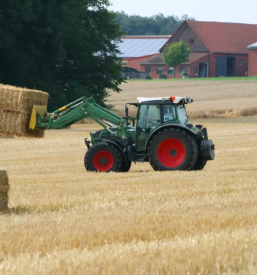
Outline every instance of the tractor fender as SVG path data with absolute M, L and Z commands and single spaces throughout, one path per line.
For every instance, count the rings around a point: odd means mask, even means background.
M 155 134 L 159 131 L 164 129 L 172 127 L 177 128 L 178 128 L 182 129 L 191 134 L 194 136 L 197 136 L 197 133 L 189 128 L 183 125 L 172 123 L 170 124 L 166 124 L 161 126 L 153 131 L 149 137 L 146 143 L 145 148 L 146 153 L 147 151 L 147 149 L 150 141 L 154 135 Z
M 128 156 L 126 156 L 124 151 L 121 146 L 114 142 L 107 139 L 102 139 L 102 141 L 108 144 L 110 144 L 114 146 L 120 151 L 124 158 L 127 165 L 127 160 L 128 162 L 127 157 Z

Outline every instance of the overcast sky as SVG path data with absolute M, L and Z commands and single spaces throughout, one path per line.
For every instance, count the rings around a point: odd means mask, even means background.
M 217 0 L 213 1 L 203 0 L 183 0 L 179 1 L 165 0 L 109 0 L 112 5 L 110 9 L 115 11 L 119 11 L 123 10 L 126 14 L 132 15 L 137 14 L 143 16 L 150 16 L 158 13 L 162 13 L 166 15 L 173 15 L 181 16 L 185 14 L 195 18 L 200 21 L 207 21 L 230 22 L 244 23 L 257 24 L 257 0 Z

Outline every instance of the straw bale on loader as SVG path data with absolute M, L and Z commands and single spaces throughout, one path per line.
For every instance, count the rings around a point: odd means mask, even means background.
M 29 121 L 31 112 L 34 105 L 47 105 L 48 101 L 48 93 L 40 91 L 21 88 L 19 88 L 7 85 L 0 85 L 0 133 L 5 134 L 22 136 L 39 137 L 44 137 L 44 130 L 35 130 L 33 131 L 29 130 Z
M 7 172 L 3 170 L 0 170 L 0 212 L 2 211 L 6 211 L 8 208 L 8 196 L 9 186 Z

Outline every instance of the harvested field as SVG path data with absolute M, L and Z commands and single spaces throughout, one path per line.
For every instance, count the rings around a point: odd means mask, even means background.
M 29 121 L 32 110 L 33 105 L 47 105 L 48 101 L 48 93 L 43 92 L 39 91 L 26 89 L 5 85 L 0 84 L 0 134 L 15 135 L 23 136 L 40 137 L 44 137 L 44 131 L 41 130 L 37 131 L 30 131 L 28 125 L 29 127 Z
M 128 102 L 136 102 L 136 97 L 182 96 L 186 96 L 194 98 L 194 103 L 187 106 L 190 118 L 227 118 L 253 115 L 257 115 L 257 81 L 209 81 L 205 80 L 169 81 L 149 81 L 130 81 L 127 83 L 120 85 L 124 92 L 118 93 L 111 93 L 108 103 L 113 105 L 119 113 L 124 113 L 124 105 Z
M 210 136 L 216 145 L 216 160 L 207 164 L 205 170 L 198 172 L 154 172 L 148 163 L 133 165 L 130 172 L 122 174 L 103 174 L 86 172 L 83 165 L 85 149 L 84 138 L 89 136 L 89 132 L 99 129 L 97 125 L 76 125 L 67 130 L 46 131 L 45 139 L 0 139 L 0 162 L 2 167 L 8 171 L 11 189 L 9 193 L 9 214 L 0 216 L 0 273 L 5 274 L 232 274 L 256 274 L 257 242 L 257 160 L 257 118 L 243 118 L 238 119 L 194 121 L 208 126 Z

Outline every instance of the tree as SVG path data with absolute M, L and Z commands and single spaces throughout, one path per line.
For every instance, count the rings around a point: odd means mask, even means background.
M 171 35 L 178 27 L 184 20 L 193 20 L 195 19 L 188 16 L 184 15 L 180 18 L 174 15 L 166 16 L 162 14 L 158 14 L 153 16 L 148 17 L 144 17 L 137 15 L 128 15 L 124 12 L 119 12 L 115 20 L 117 24 L 119 24 L 122 30 L 129 35 Z
M 0 83 L 42 90 L 49 92 L 50 96 L 49 108 L 54 109 L 78 98 L 78 97 L 95 95 L 97 102 L 103 105 L 108 94 L 108 90 L 120 91 L 118 85 L 123 81 L 121 76 L 122 60 L 116 57 L 119 52 L 117 45 L 123 33 L 115 22 L 116 14 L 107 9 L 110 4 L 108 0 L 14 0 L 10 1 L 0 0 L 0 33 L 1 37 L 0 44 Z
M 170 66 L 174 67 L 174 79 L 175 77 L 175 71 L 176 67 L 185 62 L 188 62 L 189 60 L 189 56 L 191 53 L 190 49 L 186 43 L 182 40 L 179 41 L 171 44 L 168 44 L 164 49 L 163 54 L 162 56 L 165 63 L 166 64 Z

